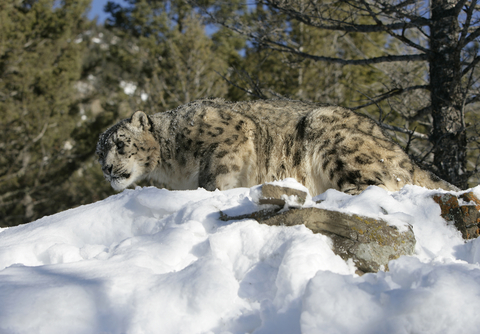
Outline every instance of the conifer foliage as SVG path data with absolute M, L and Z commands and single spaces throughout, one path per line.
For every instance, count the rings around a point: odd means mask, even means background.
M 40 208 L 51 206 L 56 194 L 52 191 L 66 176 L 66 170 L 71 164 L 75 164 L 71 151 L 72 146 L 68 139 L 79 117 L 76 107 L 74 84 L 80 78 L 84 45 L 78 42 L 77 37 L 84 28 L 84 14 L 89 1 L 67 1 L 41 0 L 13 1 L 7 0 L 0 3 L 0 143 L 0 221 L 5 225 L 16 224 L 34 219 L 49 211 Z

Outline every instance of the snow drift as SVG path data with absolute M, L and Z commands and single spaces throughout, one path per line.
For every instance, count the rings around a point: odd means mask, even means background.
M 200 189 L 193 191 L 170 191 L 153 188 L 140 188 L 125 191 L 102 201 L 43 218 L 26 225 L 0 230 L 0 334 L 46 333 L 189 333 L 306 333 L 477 333 L 480 325 L 480 240 L 465 242 L 453 226 L 440 217 L 440 208 L 431 198 L 433 191 L 409 185 L 399 192 L 391 193 L 373 186 L 356 197 L 330 190 L 318 197 L 324 200 L 319 207 L 384 219 L 394 225 L 411 224 L 417 238 L 416 255 L 389 262 L 390 271 L 356 276 L 353 263 L 347 263 L 333 253 L 330 238 L 312 232 L 303 226 L 287 227 L 270 227 L 249 219 L 226 222 L 219 220 L 219 210 L 232 215 L 241 215 L 257 209 L 253 201 L 257 188 L 210 192 Z M 279 183 L 292 186 L 293 180 L 287 180 Z M 479 188 L 472 189 L 479 196 Z M 311 200 L 305 205 L 316 205 Z

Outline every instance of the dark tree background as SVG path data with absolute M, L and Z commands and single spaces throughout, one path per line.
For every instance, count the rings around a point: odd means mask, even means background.
M 0 226 L 10 226 L 28 222 L 73 207 L 102 199 L 114 193 L 104 180 L 94 154 L 98 135 L 117 120 L 128 117 L 137 109 L 152 113 L 164 111 L 199 98 L 212 96 L 235 100 L 275 98 L 290 98 L 343 105 L 374 117 L 414 159 L 443 178 L 463 188 L 476 185 L 480 139 L 476 109 L 479 97 L 479 51 L 480 19 L 477 2 L 444 0 L 412 1 L 345 0 L 332 2 L 308 0 L 278 1 L 182 1 L 128 0 L 122 5 L 110 2 L 104 9 L 110 16 L 105 24 L 88 20 L 85 14 L 91 0 L 7 0 L 0 3 Z

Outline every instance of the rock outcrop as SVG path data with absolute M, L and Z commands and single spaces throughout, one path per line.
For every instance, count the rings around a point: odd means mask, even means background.
M 263 184 L 261 190 L 262 194 L 259 199 L 259 204 L 270 204 L 277 205 L 281 207 L 284 207 L 286 203 L 286 199 L 290 199 L 289 203 L 291 204 L 292 202 L 300 206 L 304 204 L 307 196 L 306 192 L 296 189 L 286 187 L 282 187 L 271 184 Z
M 340 212 L 311 207 L 313 208 L 291 209 L 277 214 L 265 219 L 257 220 L 261 223 L 269 225 L 280 225 L 289 226 L 303 224 L 315 233 L 320 233 L 331 237 L 333 244 L 333 251 L 345 260 L 352 259 L 359 270 L 363 272 L 376 272 L 380 269 L 388 269 L 388 262 L 402 255 L 413 255 L 415 244 L 415 238 L 411 228 L 404 232 L 400 232 L 395 226 L 388 225 L 386 221 L 355 215 L 350 215 Z
M 221 220 L 234 220 L 252 218 L 263 224 L 279 226 L 290 226 L 302 224 L 314 232 L 329 236 L 333 242 L 333 251 L 345 260 L 352 259 L 360 273 L 375 272 L 381 269 L 388 270 L 388 262 L 403 255 L 413 255 L 416 241 L 412 229 L 409 225 L 406 231 L 400 231 L 394 226 L 390 225 L 384 220 L 343 213 L 314 207 L 301 207 L 306 201 L 307 193 L 300 190 L 268 184 L 263 184 L 257 204 L 261 205 L 270 204 L 268 208 L 259 210 L 252 213 L 240 216 L 227 216 L 221 212 Z M 449 193 L 434 195 L 433 199 L 440 205 L 442 217 L 455 225 L 465 239 L 477 238 L 480 234 L 480 200 L 470 191 L 458 196 Z
M 471 192 L 456 196 L 449 193 L 435 195 L 433 198 L 441 207 L 441 214 L 444 219 L 454 224 L 457 229 L 461 232 L 464 239 L 470 239 L 477 238 L 480 234 L 480 200 Z
M 312 207 L 308 208 L 285 207 L 285 203 L 304 203 L 307 194 L 299 190 L 281 187 L 265 183 L 262 187 L 262 194 L 259 198 L 259 204 L 273 204 L 277 206 L 262 210 L 246 215 L 231 217 L 222 214 L 221 219 L 227 220 L 252 218 L 263 224 L 280 226 L 278 225 L 290 226 L 302 224 L 314 232 L 329 236 L 333 241 L 333 251 L 345 260 L 352 259 L 360 273 L 369 272 L 376 272 L 381 269 L 388 270 L 388 262 L 402 255 L 413 255 L 415 244 L 415 237 L 410 227 L 405 231 L 400 231 L 394 226 L 389 225 L 386 221 Z

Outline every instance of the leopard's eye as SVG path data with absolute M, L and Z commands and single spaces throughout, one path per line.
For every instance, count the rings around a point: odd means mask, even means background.
M 118 150 L 122 150 L 120 149 L 124 148 L 125 145 L 123 141 L 120 141 L 116 143 L 116 146 Z

